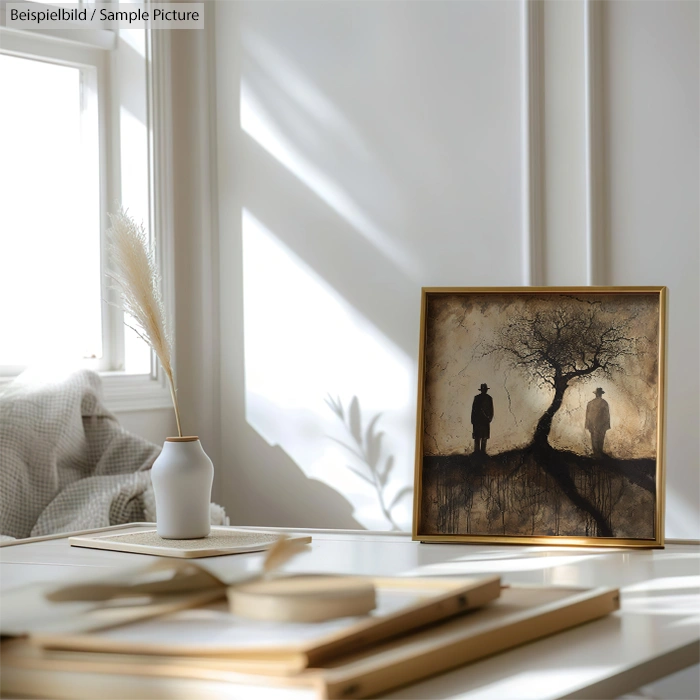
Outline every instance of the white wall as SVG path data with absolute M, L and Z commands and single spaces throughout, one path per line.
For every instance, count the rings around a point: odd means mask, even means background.
M 698 4 L 631 0 L 593 8 L 578 0 L 531 5 L 527 32 L 521 2 L 217 2 L 215 34 L 218 252 L 221 450 L 215 496 L 236 523 L 385 528 L 392 524 L 379 508 L 376 491 L 347 467 L 361 464 L 333 440 L 348 441 L 349 433 L 324 402 L 327 392 L 347 403 L 356 395 L 364 425 L 380 413 L 375 427 L 384 432 L 380 460 L 395 459 L 384 495 L 387 504 L 412 482 L 420 286 L 425 285 L 491 286 L 524 284 L 666 284 L 671 288 L 667 537 L 700 538 L 698 438 L 698 50 Z M 396 526 L 410 527 L 410 498 L 402 498 L 390 513 Z M 542 87 L 528 106 L 525 78 Z
M 420 287 L 427 284 L 519 284 L 520 268 L 519 7 L 514 3 L 218 3 L 217 8 L 217 70 L 222 340 L 222 452 L 228 459 L 221 498 L 232 505 L 236 522 L 386 527 L 374 490 L 347 468 L 360 465 L 330 438 L 348 440 L 348 433 L 323 401 L 328 392 L 347 403 L 357 395 L 364 423 L 381 412 L 377 428 L 385 432 L 381 461 L 393 456 L 396 463 L 385 495 L 389 501 L 412 479 L 416 359 Z M 410 498 L 404 498 L 392 514 L 402 528 L 410 526 Z
M 606 278 L 615 284 L 666 284 L 669 288 L 668 402 L 667 421 L 667 494 L 666 525 L 668 537 L 700 538 L 700 465 L 698 440 L 700 381 L 699 231 L 700 183 L 699 97 L 700 73 L 699 41 L 700 5 L 696 2 L 635 2 L 613 2 L 607 9 L 604 41 L 605 63 L 605 121 L 608 126 L 606 159 L 608 187 Z

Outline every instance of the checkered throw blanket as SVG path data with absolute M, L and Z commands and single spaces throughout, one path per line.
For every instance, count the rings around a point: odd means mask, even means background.
M 149 469 L 160 451 L 159 447 L 124 430 L 101 402 L 101 378 L 94 372 L 80 371 L 59 382 L 36 384 L 23 375 L 7 385 L 0 394 L 0 534 L 16 538 L 43 535 L 153 519 L 154 512 Z M 150 503 L 151 517 L 146 517 Z

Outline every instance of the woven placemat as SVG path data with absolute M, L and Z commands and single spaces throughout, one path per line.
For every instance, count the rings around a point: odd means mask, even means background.
M 155 529 L 150 529 L 132 533 L 109 535 L 86 535 L 70 537 L 69 541 L 72 546 L 76 546 L 181 558 L 194 558 L 260 551 L 268 549 L 279 539 L 280 535 L 275 533 L 267 533 L 226 528 L 212 528 L 210 535 L 204 538 L 180 540 L 165 539 L 160 537 Z M 292 537 L 291 539 L 311 542 L 311 537 Z
M 269 545 L 278 539 L 277 535 L 266 533 L 229 531 L 222 533 L 213 533 L 205 538 L 180 540 L 164 539 L 158 536 L 156 529 L 142 532 L 112 535 L 100 539 L 107 541 L 118 541 L 124 543 L 152 546 L 165 546 L 180 549 L 210 549 L 214 547 L 231 547 L 263 545 Z

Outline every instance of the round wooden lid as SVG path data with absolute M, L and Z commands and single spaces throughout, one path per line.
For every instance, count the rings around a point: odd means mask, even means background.
M 228 595 L 231 612 L 237 615 L 254 619 L 284 622 L 316 622 L 343 617 L 365 616 L 376 607 L 376 595 L 372 580 L 355 577 L 316 575 L 299 575 L 258 581 L 228 588 Z

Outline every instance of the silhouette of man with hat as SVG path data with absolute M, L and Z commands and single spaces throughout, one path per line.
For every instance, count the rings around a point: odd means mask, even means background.
M 480 387 L 480 393 L 474 397 L 471 414 L 471 421 L 473 428 L 474 449 L 476 453 L 486 454 L 486 449 L 487 441 L 490 437 L 490 424 L 494 416 L 493 399 L 487 392 L 489 388 L 486 383 L 482 383 Z
M 586 429 L 590 432 L 593 452 L 594 456 L 603 456 L 605 435 L 610 428 L 610 419 L 609 404 L 601 396 L 606 392 L 601 388 L 597 388 L 595 391 L 596 398 L 592 400 L 587 404 L 586 415 Z

